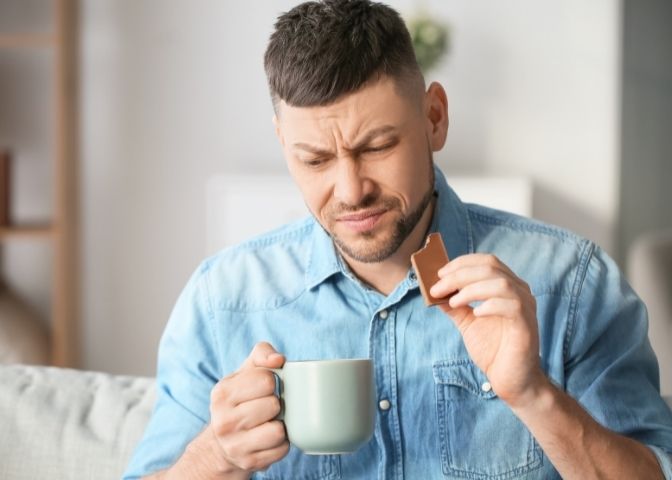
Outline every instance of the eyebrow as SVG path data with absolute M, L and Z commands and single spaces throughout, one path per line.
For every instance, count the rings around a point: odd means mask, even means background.
M 391 125 L 386 125 L 370 130 L 359 142 L 359 143 L 352 148 L 348 149 L 350 151 L 355 151 L 359 150 L 364 146 L 371 142 L 375 138 L 389 133 L 396 132 L 397 128 Z M 319 155 L 329 154 L 330 152 L 321 148 L 302 142 L 297 142 L 292 144 L 292 146 Z

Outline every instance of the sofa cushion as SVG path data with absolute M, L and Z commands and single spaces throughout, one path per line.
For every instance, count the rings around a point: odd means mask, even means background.
M 155 397 L 154 379 L 113 375 L 84 371 L 20 365 L 0 365 L 0 480 L 28 480 L 41 479 L 58 480 L 87 478 L 101 480 L 121 478 L 134 447 L 140 439 L 150 416 Z M 672 408 L 672 396 L 665 399 Z
M 153 379 L 113 375 L 55 368 L 18 365 L 2 365 L 0 371 L 0 476 L 3 480 L 64 479 L 94 478 L 103 480 L 120 478 L 134 448 L 141 436 L 151 413 L 155 396 Z

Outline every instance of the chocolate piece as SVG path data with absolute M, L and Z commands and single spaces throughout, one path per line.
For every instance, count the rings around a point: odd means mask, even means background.
M 420 289 L 427 306 L 435 305 L 448 302 L 453 294 L 446 297 L 440 298 L 433 297 L 429 292 L 430 288 L 439 280 L 438 270 L 448 263 L 449 259 L 440 233 L 436 232 L 430 234 L 427 238 L 424 247 L 411 255 L 411 261 L 417 276 Z

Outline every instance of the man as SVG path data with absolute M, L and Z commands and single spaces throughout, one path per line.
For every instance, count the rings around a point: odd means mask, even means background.
M 153 478 L 380 479 L 639 478 L 672 478 L 672 415 L 658 393 L 657 365 L 647 339 L 646 310 L 621 277 L 615 264 L 595 245 L 563 230 L 502 212 L 460 202 L 432 161 L 432 152 L 444 147 L 448 125 L 446 92 L 436 82 L 425 88 L 404 23 L 391 8 L 364 0 L 329 0 L 301 4 L 278 19 L 264 59 L 276 115 L 274 123 L 289 169 L 313 216 L 220 253 L 202 263 L 180 297 L 161 341 L 158 369 L 158 400 L 152 419 L 125 476 Z M 369 357 L 374 361 L 379 410 L 374 438 L 351 455 L 307 456 L 289 444 L 281 421 L 275 419 L 280 410 L 271 371 L 286 360 Z M 434 297 L 455 294 L 447 305 L 425 308 L 409 257 L 435 231 L 441 232 L 452 260 L 439 271 L 440 280 L 431 288 Z

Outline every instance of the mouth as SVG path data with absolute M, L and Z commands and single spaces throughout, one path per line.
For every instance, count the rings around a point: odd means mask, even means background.
M 378 209 L 376 210 L 363 211 L 344 215 L 337 217 L 337 222 L 343 225 L 353 232 L 360 233 L 372 230 L 387 211 L 384 209 Z

